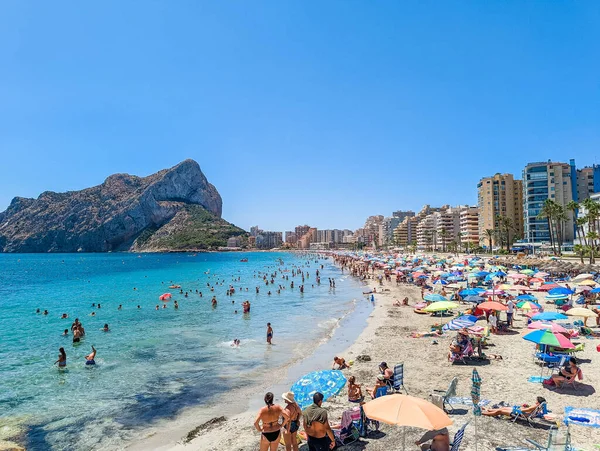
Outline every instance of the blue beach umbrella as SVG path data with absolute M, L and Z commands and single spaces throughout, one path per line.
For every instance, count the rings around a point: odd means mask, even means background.
M 558 287 L 552 289 L 547 293 L 550 295 L 570 295 L 574 293 L 575 291 L 565 287 Z
M 309 406 L 313 403 L 313 396 L 317 391 L 323 394 L 325 400 L 339 393 L 346 384 L 346 379 L 341 371 L 337 370 L 322 370 L 309 373 L 304 376 L 294 383 L 291 389 L 298 404 L 302 410 Z
M 445 297 L 439 294 L 428 294 L 424 296 L 424 300 L 432 302 L 444 301 L 448 301 L 449 300 Z
M 600 293 L 600 287 L 598 287 L 593 289 L 589 292 L 592 293 Z
M 470 296 L 466 296 L 464 299 L 465 302 L 473 303 L 477 303 L 481 302 L 485 300 L 486 299 L 482 297 L 477 295 L 468 295 Z
M 444 280 L 440 279 L 439 279 L 434 282 L 434 285 L 446 285 L 449 283 Z
M 536 301 L 537 299 L 536 297 L 530 294 L 523 294 L 516 297 L 516 300 L 523 301 Z
M 483 292 L 485 291 L 485 290 L 478 288 L 470 288 L 468 289 L 460 290 L 459 295 L 464 296 L 478 295 Z
M 539 320 L 546 321 L 550 321 L 562 319 L 566 319 L 569 318 L 565 315 L 561 313 L 555 312 L 543 312 L 537 314 L 532 317 L 532 320 L 536 321 Z

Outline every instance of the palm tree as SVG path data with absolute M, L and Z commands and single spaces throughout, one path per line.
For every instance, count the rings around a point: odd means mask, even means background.
M 446 253 L 446 238 L 448 237 L 448 233 L 445 228 L 442 228 L 439 233 L 439 235 L 442 241 L 442 252 Z
M 574 224 L 575 228 L 578 226 L 576 226 L 578 211 L 580 207 L 579 203 L 573 200 L 572 199 L 565 207 L 566 209 L 571 212 L 573 224 Z
M 581 244 L 577 244 L 575 245 L 574 245 L 573 249 L 576 254 L 580 256 L 581 265 L 582 264 L 584 264 L 584 255 L 586 248 L 587 247 Z
M 550 199 L 546 199 L 542 208 L 539 213 L 537 217 L 539 219 L 546 219 L 548 224 L 549 236 L 553 252 L 556 256 L 556 252 L 553 227 L 553 222 L 556 212 L 555 205 L 556 203 Z
M 594 264 L 595 263 L 594 254 L 595 245 L 595 241 L 599 236 L 597 232 L 593 231 L 589 231 L 587 234 L 587 237 L 589 241 L 590 245 L 590 264 Z
M 495 231 L 492 229 L 485 229 L 485 233 L 487 240 L 488 238 L 489 246 L 489 252 L 492 253 L 493 245 L 493 240 L 495 237 Z
M 581 217 L 576 218 L 576 224 L 577 228 L 576 228 L 580 243 L 581 243 L 586 246 L 587 246 L 587 241 L 586 237 L 584 233 L 584 225 L 588 223 L 588 218 L 585 216 Z

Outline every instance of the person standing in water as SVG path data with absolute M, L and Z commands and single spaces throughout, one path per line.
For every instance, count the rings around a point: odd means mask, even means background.
M 86 356 L 85 357 L 86 361 L 86 365 L 94 365 L 96 364 L 95 359 L 96 352 L 97 352 L 94 346 L 92 344 L 91 349 L 92 347 L 92 352 Z
M 273 332 L 273 328 L 271 327 L 271 323 L 267 323 L 267 342 L 268 344 L 272 344 Z
M 59 348 L 59 353 L 58 360 L 53 364 L 57 364 L 58 362 L 58 367 L 61 368 L 66 368 L 66 364 L 67 358 L 66 353 L 63 347 Z

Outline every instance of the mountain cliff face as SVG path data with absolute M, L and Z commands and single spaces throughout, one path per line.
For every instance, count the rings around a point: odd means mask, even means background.
M 36 199 L 15 197 L 6 211 L 0 213 L 0 252 L 101 252 L 133 249 L 140 251 L 152 249 L 163 250 L 204 249 L 214 246 L 224 246 L 228 237 L 245 234 L 245 232 L 221 219 L 222 199 L 214 186 L 207 181 L 198 164 L 192 160 L 186 160 L 172 168 L 160 171 L 147 177 L 139 177 L 126 174 L 115 174 L 107 178 L 103 184 L 83 190 L 64 193 L 44 192 Z M 177 231 L 180 240 L 168 240 L 169 230 Z M 199 214 L 202 218 L 200 230 L 198 220 Z M 171 221 L 175 223 L 168 227 Z

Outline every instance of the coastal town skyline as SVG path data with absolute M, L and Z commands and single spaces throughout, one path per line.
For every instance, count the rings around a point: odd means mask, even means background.
M 223 196 L 223 217 L 247 230 L 257 222 L 266 229 L 284 231 L 301 222 L 325 228 L 358 228 L 370 214 L 433 205 L 476 204 L 474 187 L 480 178 L 498 172 L 518 175 L 528 161 L 565 161 L 574 157 L 579 164 L 594 164 L 600 143 L 595 48 L 599 40 L 597 4 L 588 2 L 566 5 L 446 4 L 432 9 L 423 4 L 348 5 L 342 1 L 325 4 L 204 5 L 118 5 L 54 8 L 40 2 L 35 9 L 19 3 L 1 5 L 3 54 L 0 148 L 5 168 L 21 168 L 26 160 L 26 171 L 6 170 L 0 183 L 0 210 L 4 210 L 14 196 L 35 197 L 47 190 L 62 192 L 99 184 L 112 173 L 150 174 L 192 157 Z M 105 24 L 110 18 L 111 33 L 107 35 Z

